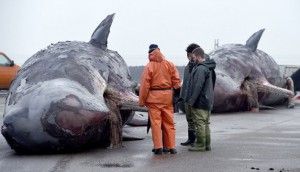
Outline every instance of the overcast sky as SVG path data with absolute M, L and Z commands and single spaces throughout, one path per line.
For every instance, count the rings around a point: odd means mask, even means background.
M 185 54 L 185 47 L 192 42 L 198 43 L 208 52 L 213 51 L 214 40 L 219 39 L 219 44 L 236 43 L 244 43 L 252 34 L 262 28 L 266 29 L 257 48 L 259 48 L 272 56 L 278 64 L 295 64 L 300 65 L 300 0 L 294 0 L 184 0 L 180 1 L 172 0 L 60 0 L 0 0 L 0 19 L 1 23 L 0 32 L 0 49 L 15 60 L 19 64 L 23 64 L 28 58 L 41 49 L 46 48 L 49 44 L 68 40 L 89 41 L 91 35 L 100 22 L 109 14 L 116 13 L 108 42 L 108 48 L 119 52 L 128 65 L 143 65 L 148 62 L 147 51 L 150 43 L 157 43 L 166 57 L 177 65 L 185 65 L 187 61 Z

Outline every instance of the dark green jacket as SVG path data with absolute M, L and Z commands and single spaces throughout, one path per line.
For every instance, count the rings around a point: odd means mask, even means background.
M 192 106 L 192 107 L 202 109 L 208 110 L 212 110 L 214 98 L 214 88 L 216 77 L 214 70 L 216 66 L 215 60 L 211 59 L 206 59 L 203 63 L 199 64 L 198 64 L 193 68 L 188 85 L 188 93 L 187 91 L 188 98 L 188 102 L 186 102 Z
M 188 93 L 188 86 L 189 82 L 192 69 L 194 67 L 195 63 L 190 61 L 185 67 L 184 72 L 183 79 L 183 83 L 181 88 L 180 97 L 181 98 L 185 101 L 183 102 L 187 102 L 188 100 L 187 91 Z

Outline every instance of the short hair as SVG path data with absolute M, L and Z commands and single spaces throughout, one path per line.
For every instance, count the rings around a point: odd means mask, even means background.
M 195 49 L 191 52 L 196 56 L 202 56 L 200 57 L 205 58 L 204 55 L 204 50 L 200 47 L 199 47 Z
M 188 53 L 192 53 L 194 49 L 195 49 L 201 46 L 199 46 L 199 45 L 195 43 L 191 43 L 186 49 L 187 54 Z

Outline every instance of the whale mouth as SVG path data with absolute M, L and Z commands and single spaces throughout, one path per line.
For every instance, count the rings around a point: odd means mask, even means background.
M 20 132 L 16 133 L 15 131 L 15 127 L 11 124 L 6 124 L 4 123 L 1 128 L 1 133 L 4 137 L 9 145 L 10 145 L 11 149 L 14 149 L 16 153 L 21 154 L 29 154 L 35 152 L 36 152 L 42 147 L 47 147 L 45 143 L 39 145 L 39 147 L 32 147 L 27 144 L 24 142 L 20 142 L 21 139 L 25 140 L 26 137 L 28 137 L 29 133 L 25 132 L 21 133 Z M 45 152 L 49 150 L 50 151 L 49 149 L 43 149 L 46 150 Z
M 58 113 L 56 117 L 56 121 L 58 126 L 59 126 L 64 130 L 72 135 L 82 135 L 88 127 L 101 123 L 107 114 L 105 113 L 89 111 L 84 109 L 80 109 L 82 110 L 75 111 L 71 111 L 63 110 Z
M 18 143 L 12 136 L 9 132 L 13 129 L 12 126 L 6 125 L 8 124 L 3 124 L 1 128 L 1 134 L 3 135 L 7 142 L 11 147 L 13 149 L 17 152 L 21 152 L 19 151 L 24 150 L 22 146 L 19 144 Z
M 63 99 L 55 103 L 52 103 L 48 111 L 41 119 L 44 129 L 51 135 L 58 138 L 63 137 L 73 137 L 85 135 L 92 130 L 96 130 L 101 126 L 106 123 L 110 112 L 104 112 L 91 110 L 87 109 L 82 106 L 82 102 L 74 95 L 68 95 Z
M 109 133 L 106 132 L 108 128 L 108 124 L 109 111 L 101 110 L 101 108 L 96 110 L 84 105 L 88 103 L 85 98 L 79 99 L 76 95 L 70 94 L 57 101 L 52 101 L 49 108 L 43 107 L 44 111 L 40 111 L 42 115 L 38 118 L 33 120 L 29 114 L 29 111 L 24 108 L 20 110 L 11 111 L 6 117 L 1 128 L 1 132 L 11 147 L 13 149 L 18 153 L 36 153 L 41 152 L 45 153 L 58 152 L 64 150 L 80 150 L 85 147 L 102 146 L 106 147 L 109 143 Z M 40 125 L 33 125 L 38 123 Z

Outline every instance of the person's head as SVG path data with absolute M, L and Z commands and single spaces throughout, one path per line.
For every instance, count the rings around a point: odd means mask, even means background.
M 203 49 L 200 47 L 197 48 L 192 51 L 192 56 L 193 60 L 197 62 L 197 63 L 201 63 L 206 60 L 205 59 L 204 53 L 205 54 Z
M 151 44 L 149 47 L 149 49 L 148 53 L 150 53 L 156 49 L 159 48 L 157 44 Z
M 197 45 L 199 44 L 193 43 L 189 45 L 186 49 L 187 55 L 187 57 L 190 61 L 192 58 L 192 54 L 193 50 L 201 46 Z

